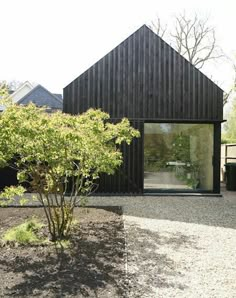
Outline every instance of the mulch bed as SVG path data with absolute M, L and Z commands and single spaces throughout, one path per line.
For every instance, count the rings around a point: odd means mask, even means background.
M 71 240 L 72 244 L 70 248 L 65 249 L 52 246 L 24 246 L 12 247 L 6 246 L 0 247 L 0 297 L 105 297 L 127 297 L 126 293 L 125 278 L 125 250 L 124 227 L 120 208 L 116 207 L 109 208 L 76 208 L 75 213 L 75 219 L 79 221 L 79 226 L 73 232 Z M 42 208 L 0 208 L 0 237 L 7 229 L 23 222 L 34 215 L 42 220 L 44 216 Z

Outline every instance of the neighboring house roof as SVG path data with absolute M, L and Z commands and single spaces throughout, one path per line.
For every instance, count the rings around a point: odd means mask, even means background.
M 14 103 L 15 103 L 28 93 L 35 87 L 33 84 L 28 81 L 25 82 L 17 88 L 14 92 L 10 92 L 10 99 L 11 97 Z M 0 106 L 0 111 L 1 111 L 5 110 L 5 106 L 1 105 Z
M 59 100 L 63 101 L 63 99 L 62 94 L 52 94 L 57 97 L 58 97 Z
M 25 82 L 16 89 L 10 96 L 13 100 L 13 102 L 17 102 L 28 93 L 36 86 L 34 85 L 28 81 Z
M 19 104 L 23 104 L 23 105 L 27 104 L 31 102 L 38 106 L 45 106 L 49 107 L 53 109 L 62 109 L 62 99 L 48 91 L 47 89 L 40 85 L 38 85 L 35 87 L 17 102 Z

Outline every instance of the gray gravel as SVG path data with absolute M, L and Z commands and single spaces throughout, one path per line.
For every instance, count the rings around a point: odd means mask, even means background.
M 98 197 L 90 198 L 89 205 L 123 205 L 126 235 L 127 251 L 127 275 L 130 287 L 129 297 L 166 297 L 182 297 L 231 298 L 236 297 L 236 192 L 223 192 L 223 197 L 105 197 Z

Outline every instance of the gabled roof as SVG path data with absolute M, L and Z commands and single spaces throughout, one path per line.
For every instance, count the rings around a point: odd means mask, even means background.
M 62 94 L 57 94 L 53 93 L 54 97 L 55 95 L 62 103 L 63 99 Z
M 19 100 L 28 93 L 36 86 L 28 81 L 27 81 L 25 82 L 18 87 L 10 96 L 13 100 L 14 102 L 18 102 L 18 100 Z
M 34 88 L 16 103 L 21 104 L 27 104 L 31 102 L 38 106 L 46 106 L 55 109 L 62 109 L 62 100 L 57 96 L 48 91 L 47 89 L 40 85 L 35 86 Z
M 64 88 L 63 105 L 63 111 L 74 114 L 81 113 L 92 107 L 95 108 L 100 108 L 110 114 L 111 118 L 118 118 L 127 117 L 131 119 L 140 119 L 201 121 L 222 121 L 223 117 L 223 90 L 182 56 L 150 29 L 145 24 L 132 34 L 106 55 L 84 72 L 72 82 Z

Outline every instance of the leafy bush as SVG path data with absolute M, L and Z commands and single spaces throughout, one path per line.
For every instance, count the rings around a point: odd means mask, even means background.
M 43 206 L 48 224 L 48 228 L 52 241 L 65 239 L 69 234 L 75 206 L 83 204 L 87 196 L 96 189 L 96 183 L 101 173 L 113 174 L 116 168 L 122 164 L 122 154 L 119 147 L 122 142 L 129 144 L 133 138 L 139 136 L 139 132 L 131 127 L 128 119 L 123 119 L 117 124 L 109 123 L 109 115 L 99 110 L 90 109 L 86 113 L 75 116 L 58 112 L 50 114 L 46 113 L 44 108 L 39 108 L 32 104 L 21 106 L 9 102 L 5 111 L 0 116 L 1 137 L 0 142 L 0 166 L 7 166 L 14 159 L 14 165 L 18 171 L 17 179 L 20 183 L 27 182 L 31 187 L 32 191 L 38 194 L 37 198 Z M 16 195 L 23 196 L 24 189 L 11 187 L 2 193 L 0 197 L 4 203 Z
M 26 222 L 8 230 L 4 235 L 3 238 L 4 241 L 16 242 L 20 244 L 37 243 L 41 241 L 38 237 L 36 233 L 43 227 L 43 224 L 39 223 L 36 219 L 31 219 Z
M 221 144 L 231 144 L 229 143 L 233 144 L 231 143 L 236 143 L 236 138 L 231 138 L 227 137 L 224 135 L 223 135 L 221 140 Z

